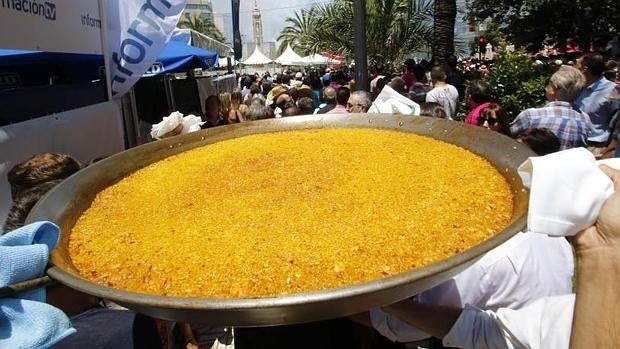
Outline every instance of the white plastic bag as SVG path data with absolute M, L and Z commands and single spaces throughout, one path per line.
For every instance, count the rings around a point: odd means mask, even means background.
M 183 124 L 183 114 L 177 111 L 176 111 L 167 116 L 163 117 L 161 122 L 152 126 L 151 133 L 152 138 L 156 139 L 160 139 L 177 128 L 179 125 Z
M 161 122 L 152 126 L 151 133 L 152 138 L 159 139 L 166 137 L 198 131 L 200 130 L 203 123 L 200 117 L 192 114 L 185 116 L 181 113 L 176 111 L 165 117 L 164 116 Z
M 420 115 L 420 107 L 417 103 L 402 95 L 387 85 L 386 84 L 369 109 L 367 113 L 384 113 L 391 114 L 414 115 Z

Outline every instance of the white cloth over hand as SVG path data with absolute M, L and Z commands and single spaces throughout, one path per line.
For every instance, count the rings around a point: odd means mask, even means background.
M 584 148 L 574 148 L 540 157 L 532 157 L 523 163 L 518 169 L 524 185 L 530 189 L 529 206 L 527 225 L 528 231 L 555 236 L 572 236 L 595 223 L 604 202 L 614 193 L 612 181 L 599 169 L 595 159 L 591 152 Z

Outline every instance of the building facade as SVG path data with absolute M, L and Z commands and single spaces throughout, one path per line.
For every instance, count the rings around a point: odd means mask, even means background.
M 211 0 L 187 0 L 186 6 L 182 16 L 191 17 L 189 16 L 195 15 L 207 19 L 214 20 L 213 15 L 213 9 Z
M 232 13 L 213 13 L 213 21 L 215 25 L 220 31 L 224 36 L 226 40 L 226 43 L 233 43 L 233 34 Z

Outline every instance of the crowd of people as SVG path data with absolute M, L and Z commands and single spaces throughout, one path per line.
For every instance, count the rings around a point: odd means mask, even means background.
M 574 147 L 589 147 L 597 158 L 614 156 L 619 134 L 616 121 L 620 103 L 620 80 L 616 61 L 608 60 L 600 53 L 588 53 L 565 65 L 560 65 L 547 84 L 546 93 L 548 104 L 541 106 L 533 105 L 512 119 L 497 101 L 493 100 L 485 78 L 488 74 L 471 74 L 465 71 L 463 64 L 454 58 L 442 65 L 432 66 L 430 62 L 424 60 L 416 63 L 413 59 L 406 60 L 399 71 L 385 72 L 382 67 L 374 66 L 370 70 L 369 92 L 358 90 L 352 72 L 347 69 L 314 68 L 303 71 L 286 71 L 276 74 L 246 74 L 239 76 L 237 89 L 231 93 L 223 92 L 206 98 L 202 128 L 263 119 L 315 114 L 368 113 L 375 100 L 387 86 L 419 106 L 421 116 L 436 117 L 450 120 L 462 118 L 466 124 L 483 127 L 515 138 L 524 143 L 535 142 L 541 155 Z M 461 101 L 469 109 L 464 117 L 457 117 L 458 106 Z M 484 66 L 485 71 L 493 67 L 491 62 Z
M 609 300 L 614 291 L 609 282 L 596 275 L 602 271 L 613 282 L 617 282 L 620 265 L 620 223 L 616 216 L 620 195 L 616 192 L 603 207 L 597 223 L 569 241 L 540 234 L 520 233 L 487 254 L 453 279 L 401 302 L 352 316 L 352 321 L 375 329 L 389 340 L 403 343 L 426 340 L 430 337 L 442 339 L 446 345 L 470 348 L 567 346 L 571 335 L 574 269 L 578 271 L 575 322 L 582 327 L 573 327 L 573 342 L 586 346 L 584 331 L 592 327 L 588 322 L 609 324 L 610 315 L 592 321 L 595 311 L 608 312 L 596 297 Z M 418 105 L 421 116 L 454 120 L 460 100 L 470 108 L 463 122 L 473 127 L 483 127 L 516 139 L 541 156 L 578 147 L 587 148 L 597 158 L 620 155 L 616 145 L 620 138 L 620 125 L 616 121 L 620 113 L 620 75 L 600 53 L 588 53 L 576 59 L 573 65 L 562 65 L 549 79 L 545 92 L 548 104 L 525 109 L 511 121 L 501 105 L 491 98 L 485 78 L 467 81 L 454 60 L 433 67 L 429 62 L 405 61 L 401 71 L 387 72 L 378 67 L 371 67 L 370 91 L 359 90 L 351 72 L 344 69 L 310 69 L 306 71 L 244 75 L 239 77 L 237 90 L 210 96 L 206 99 L 201 129 L 270 118 L 294 117 L 298 115 L 364 113 L 371 111 L 374 102 L 387 87 Z M 74 324 L 86 337 L 70 336 L 57 347 L 77 347 L 93 336 L 104 338 L 111 334 L 113 340 L 123 340 L 116 347 L 161 347 L 154 320 L 130 312 L 120 313 L 101 306 L 101 301 L 73 291 L 50 289 L 48 301 L 73 316 Z M 43 154 L 18 165 L 8 174 L 15 203 L 4 228 L 5 233 L 21 227 L 32 206 L 46 191 L 80 168 L 80 164 L 71 157 L 57 154 Z M 212 344 L 217 338 L 231 335 L 226 328 L 206 329 L 184 323 L 179 336 L 191 344 L 203 346 L 200 337 Z M 118 324 L 116 332 L 100 333 L 101 325 L 88 326 L 89 322 L 103 321 Z M 620 172 L 605 168 L 604 172 L 612 179 L 616 189 L 620 188 Z M 533 326 L 509 327 L 527 316 Z M 563 323 L 555 331 L 550 316 L 554 316 Z M 538 339 L 523 333 L 540 329 Z M 611 311 L 617 313 L 620 309 L 612 299 Z M 620 341 L 616 327 L 611 338 Z M 577 252 L 577 268 L 574 264 L 573 249 Z M 592 250 L 603 251 L 603 259 Z M 84 300 L 78 310 L 76 300 Z

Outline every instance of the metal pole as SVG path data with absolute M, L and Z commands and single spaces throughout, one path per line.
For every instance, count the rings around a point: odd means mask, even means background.
M 99 13 L 101 21 L 101 32 L 102 52 L 104 59 L 105 74 L 106 92 L 108 100 L 112 100 L 111 78 L 110 59 L 110 51 L 108 35 L 108 22 L 107 9 L 106 5 L 110 5 L 104 0 L 98 0 L 99 9 Z
M 365 0 L 353 0 L 354 28 L 355 54 L 355 62 L 356 82 L 358 90 L 369 91 L 368 67 L 367 64 L 366 35 L 366 25 Z
M 231 0 L 232 17 L 233 31 L 233 39 L 234 57 L 237 61 L 241 60 L 242 56 L 242 43 L 241 36 L 239 28 L 239 12 L 240 0 Z

